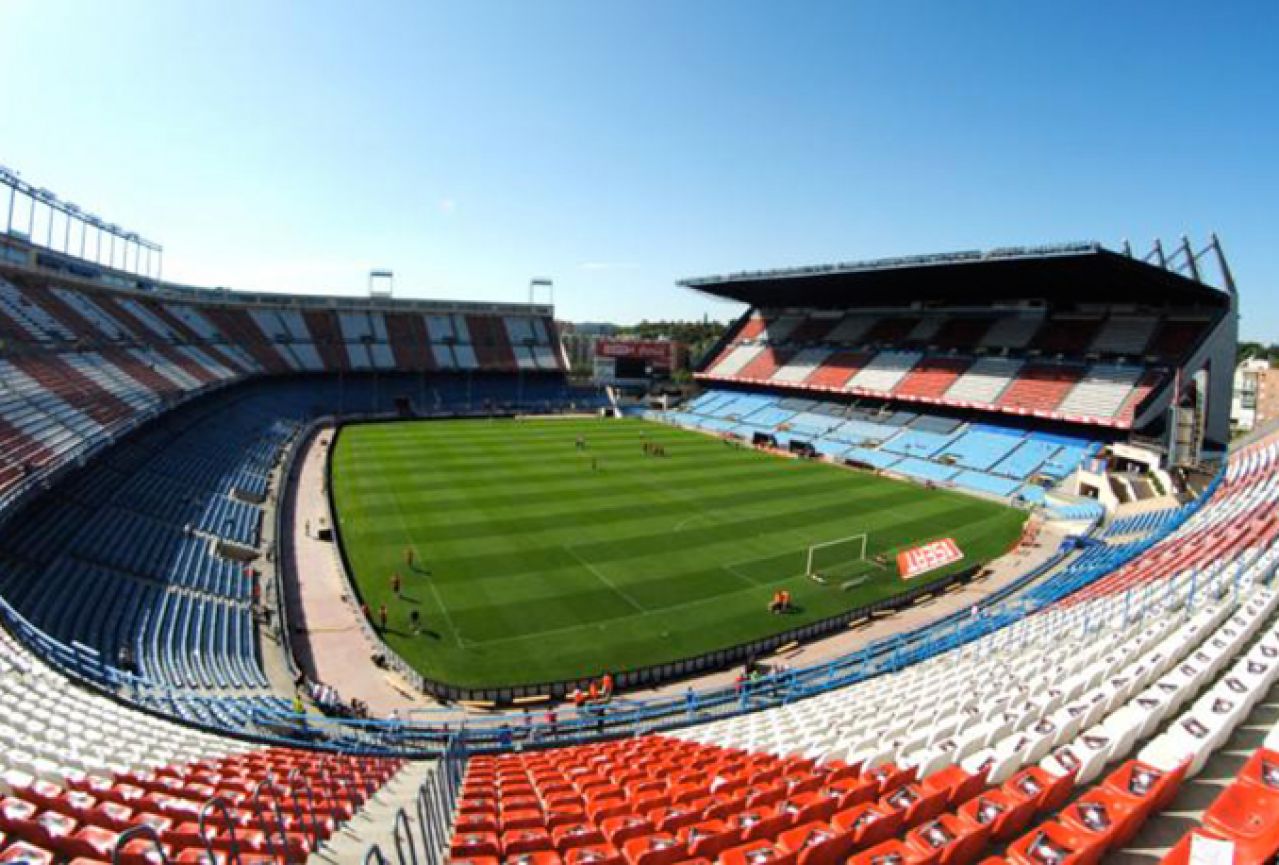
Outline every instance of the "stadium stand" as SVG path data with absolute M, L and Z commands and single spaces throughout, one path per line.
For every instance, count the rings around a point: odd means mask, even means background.
M 1136 368 L 1099 365 L 1090 366 L 1081 381 L 1072 389 L 1059 406 L 1059 410 L 1064 414 L 1100 418 L 1112 418 L 1117 415 L 1131 393 L 1142 372 Z
M 1226 351 L 1234 328 L 1221 311 L 1234 295 L 1181 276 L 1173 270 L 1088 244 L 1049 248 L 999 250 L 979 255 L 928 256 L 691 279 L 681 284 L 753 306 L 696 374 L 709 385 L 762 381 L 758 371 L 774 369 L 768 358 L 789 360 L 802 348 L 802 363 L 772 378 L 769 385 L 795 392 L 824 391 L 905 403 L 935 403 L 963 410 L 1035 416 L 1068 423 L 1162 434 L 1163 415 L 1173 403 L 1172 383 L 1194 390 L 1207 382 L 1188 383 L 1193 372 L 1211 372 L 1213 389 L 1228 388 L 1224 370 L 1233 364 Z M 1228 420 L 1223 406 L 1214 406 L 1204 434 L 1218 449 L 1228 441 Z
M 1089 861 L 1128 842 L 1145 821 L 1162 810 L 1279 676 L 1279 595 L 1270 584 L 1279 558 L 1267 536 L 1224 530 L 1254 520 L 1258 503 L 1273 500 L 1278 442 L 1272 439 L 1232 462 L 1230 474 L 1208 503 L 1161 544 L 1148 548 L 1137 564 L 1212 527 L 1223 544 L 1194 544 L 1204 555 L 1193 568 L 1160 569 L 1162 585 L 1137 609 L 1130 594 L 1111 588 L 1042 614 L 1008 620 L 973 642 L 896 671 L 783 706 L 692 726 L 669 734 L 542 752 L 471 758 L 449 849 L 453 858 L 499 857 L 536 852 L 565 861 L 682 861 L 692 857 L 725 864 L 759 861 L 812 862 L 972 862 L 1004 850 L 1008 862 Z M 1260 834 L 1239 819 L 1236 805 L 1224 822 L 1211 808 L 1204 823 L 1253 844 Z M 1053 578 L 1052 595 L 1075 598 Z M 1172 718 L 1168 732 L 1141 744 Z
M 162 720 L 86 690 L 55 671 L 0 632 L 0 702 L 6 707 L 0 735 L 5 747 L 0 762 L 0 861 L 10 863 L 152 862 L 152 836 L 172 862 L 203 862 L 206 839 L 220 861 L 238 852 L 243 862 L 300 862 L 352 816 L 404 763 L 398 758 L 331 754 L 238 741 Z M 130 830 L 141 824 L 154 831 L 131 839 Z M 223 804 L 211 811 L 206 804 L 216 799 Z M 112 860 L 119 843 L 124 859 Z
M 236 551 L 259 552 L 272 471 L 303 423 L 325 413 L 468 411 L 563 405 L 573 400 L 550 313 L 536 308 L 244 296 L 160 286 L 117 287 L 20 268 L 0 279 L 0 612 L 10 633 L 0 634 L 0 742 L 0 862 L 60 862 L 148 861 L 147 842 L 125 834 L 143 824 L 174 862 L 303 861 L 404 767 L 399 754 L 440 753 L 446 740 L 472 748 L 456 809 L 448 788 L 431 794 L 450 827 L 419 819 L 425 849 L 471 863 L 668 865 L 693 859 L 725 865 L 878 863 L 1091 862 L 1129 841 L 1243 722 L 1279 671 L 1275 588 L 1279 444 L 1272 437 L 1239 452 L 1199 501 L 1110 522 L 1099 537 L 1069 538 L 1042 568 L 1022 575 L 970 612 L 954 614 L 811 668 L 778 669 L 735 686 L 618 705 L 512 731 L 504 718 L 459 730 L 394 722 L 305 722 L 269 684 L 252 616 L 256 577 Z M 710 389 L 660 419 L 722 435 L 810 445 L 822 455 L 987 495 L 1044 502 L 1051 514 L 1094 526 L 1105 516 L 1099 504 L 1044 493 L 1119 433 L 1159 431 L 1160 414 L 1223 340 L 1217 300 L 1129 261 L 1071 249 L 1080 269 L 1058 278 L 1032 255 L 1000 277 L 1000 254 L 964 263 L 982 278 L 969 306 L 922 295 L 908 308 L 879 296 L 787 306 L 762 293 L 698 374 Z M 1260 862 L 1276 851 L 1254 820 L 1267 774 L 1265 754 L 1203 817 L 1202 835 L 1232 838 Z M 1143 298 L 1066 297 L 1089 267 L 1124 269 L 1152 290 Z M 1050 280 L 1044 305 L 1021 305 L 1030 276 Z M 1198 418 L 1202 442 L 1223 445 L 1214 417 Z M 749 378 L 770 392 L 744 391 L 731 383 Z M 1020 285 L 1018 296 L 998 297 L 1004 279 Z
M 969 361 L 961 358 L 925 357 L 907 374 L 895 390 L 897 394 L 921 399 L 938 398 L 944 395 L 951 386 L 969 367 Z
M 1007 498 L 1024 495 L 1026 483 L 1040 476 L 1048 482 L 1062 480 L 1101 446 L 1096 440 L 991 424 L 970 423 L 934 415 L 872 411 L 825 401 L 803 403 L 808 411 L 798 414 L 782 407 L 784 397 L 710 390 L 680 409 L 650 416 L 682 426 L 751 440 L 756 433 L 771 437 L 782 447 L 802 442 L 812 445 L 823 457 L 866 465 L 935 484 L 957 486 L 973 492 Z
M 919 352 L 881 351 L 846 383 L 848 388 L 866 391 L 891 392 L 923 356 Z

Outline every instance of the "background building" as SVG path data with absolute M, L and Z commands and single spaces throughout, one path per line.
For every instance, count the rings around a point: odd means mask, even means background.
M 1232 425 L 1239 431 L 1249 431 L 1279 416 L 1279 372 L 1273 368 L 1269 360 L 1262 358 L 1247 358 L 1238 365 L 1234 374 L 1231 414 Z

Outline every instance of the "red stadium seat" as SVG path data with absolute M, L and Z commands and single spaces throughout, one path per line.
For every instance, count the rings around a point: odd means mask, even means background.
M 1035 800 L 1015 797 L 1000 789 L 985 792 L 961 805 L 957 812 L 961 817 L 976 825 L 989 825 L 991 829 L 991 840 L 996 841 L 1007 841 L 1020 835 L 1024 832 L 1035 812 Z
M 545 817 L 540 809 L 522 809 L 518 810 L 503 811 L 501 818 L 501 829 L 503 833 L 522 830 L 541 829 L 545 828 Z
M 1106 789 L 1148 803 L 1147 814 L 1160 810 L 1167 806 L 1176 795 L 1189 764 L 1184 763 L 1172 772 L 1165 772 L 1135 760 L 1129 760 L 1109 775 L 1101 785 Z
M 1204 813 L 1203 828 L 1214 834 L 1233 840 L 1236 844 L 1235 865 L 1251 862 L 1267 862 L 1279 852 L 1279 792 L 1259 785 L 1236 782 L 1225 789 Z
M 741 831 L 733 827 L 726 821 L 719 819 L 710 819 L 684 827 L 677 833 L 679 838 L 687 844 L 689 855 L 695 858 L 716 859 L 721 852 L 741 842 Z
M 763 839 L 773 839 L 791 825 L 790 817 L 772 808 L 753 808 L 730 817 L 726 822 L 733 828 L 740 831 L 742 843 Z
M 654 828 L 650 820 L 644 817 L 630 816 L 609 817 L 601 822 L 600 827 L 605 837 L 612 845 L 621 849 L 627 840 L 652 833 Z
M 904 811 L 887 809 L 877 803 L 865 803 L 833 815 L 830 822 L 838 830 L 852 835 L 854 848 L 872 846 L 896 835 L 903 825 Z
M 950 808 L 956 808 L 976 795 L 985 787 L 986 780 L 985 772 L 970 773 L 958 765 L 954 764 L 930 775 L 920 781 L 922 788 L 929 793 L 944 789 L 948 794 L 947 802 Z
M 876 798 L 879 798 L 909 782 L 914 774 L 914 770 L 910 768 L 900 768 L 893 764 L 889 763 L 879 766 L 863 774 L 864 779 L 877 783 Z
M 1058 777 L 1053 776 L 1037 766 L 1033 766 L 1022 770 L 1005 781 L 1001 788 L 1015 797 L 1033 801 L 1038 812 L 1054 812 L 1059 809 L 1069 797 L 1074 784 L 1075 772 Z
M 1241 769 L 1237 776 L 1239 782 L 1260 788 L 1269 791 L 1279 792 L 1279 753 L 1262 747 L 1255 752 Z
M 879 802 L 883 807 L 903 812 L 902 825 L 908 829 L 937 816 L 945 810 L 948 798 L 948 791 L 942 790 L 926 794 L 919 785 L 911 782 L 880 798 Z
M 797 808 L 793 820 L 795 825 L 799 825 L 829 819 L 841 805 L 839 794 L 833 795 L 820 789 L 801 793 L 791 796 L 789 803 Z
M 659 808 L 647 815 L 655 827 L 657 831 L 676 835 L 680 829 L 700 822 L 703 814 L 702 810 L 677 805 L 667 808 Z
M 1104 851 L 1104 845 L 1100 843 L 1083 843 L 1077 833 L 1073 833 L 1055 821 L 1047 821 L 1015 841 L 1008 847 L 1007 858 L 1014 865 L 1096 865 Z
M 797 826 L 783 833 L 779 839 L 779 846 L 784 850 L 797 856 L 797 865 L 841 865 L 853 849 L 853 833 L 843 832 L 824 822 L 812 822 Z
M 458 834 L 469 834 L 487 832 L 495 833 L 499 829 L 497 816 L 490 814 L 465 814 L 459 816 L 455 822 L 454 832 Z
M 719 865 L 795 865 L 797 856 L 784 850 L 773 842 L 765 840 L 757 840 L 727 850 L 721 854 L 718 860 Z
M 573 848 L 599 845 L 605 843 L 604 834 L 595 826 L 587 822 L 560 826 L 551 830 L 553 846 L 562 854 Z
M 1135 835 L 1146 812 L 1140 804 L 1103 789 L 1094 789 L 1067 806 L 1058 816 L 1059 822 L 1073 833 L 1069 840 L 1070 846 L 1079 847 L 1096 842 L 1109 850 L 1123 843 Z
M 944 814 L 912 829 L 906 836 L 907 845 L 923 853 L 938 852 L 940 865 L 969 865 L 977 859 L 986 848 L 992 832 L 992 824 L 976 824 L 955 815 Z
M 549 851 L 554 849 L 553 841 L 544 828 L 530 828 L 504 832 L 501 837 L 501 847 L 503 856 L 507 858 L 517 855 L 542 851 Z
M 4 865 L 52 865 L 55 861 L 54 853 L 23 841 L 19 841 L 9 845 L 0 855 L 0 862 Z
M 937 865 L 940 859 L 940 851 L 926 852 L 911 847 L 899 839 L 889 839 L 851 857 L 848 861 L 848 865 Z
M 652 833 L 626 841 L 622 846 L 623 856 L 628 865 L 672 865 L 689 857 L 687 845 L 671 833 Z
M 599 844 L 571 848 L 566 852 L 562 854 L 565 865 L 624 865 L 624 859 L 621 853 L 611 845 L 603 843 Z
M 495 832 L 470 832 L 461 834 L 455 834 L 452 840 L 450 854 L 454 858 L 496 858 L 500 857 L 502 850 L 500 838 Z
M 559 854 L 551 850 L 538 850 L 510 855 L 505 858 L 505 865 L 562 865 L 563 861 Z

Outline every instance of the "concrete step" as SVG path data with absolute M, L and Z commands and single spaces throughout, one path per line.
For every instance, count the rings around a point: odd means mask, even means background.
M 378 844 L 390 862 L 397 861 L 393 836 L 396 812 L 402 808 L 408 817 L 416 843 L 421 843 L 421 832 L 417 818 L 417 797 L 420 788 L 436 764 L 433 760 L 410 761 L 349 821 L 308 858 L 309 865 L 345 865 L 363 862 L 366 852 L 374 844 Z

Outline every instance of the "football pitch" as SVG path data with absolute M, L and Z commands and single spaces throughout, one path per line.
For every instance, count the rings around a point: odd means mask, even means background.
M 341 539 L 363 600 L 375 614 L 384 602 L 390 614 L 386 642 L 429 679 L 469 687 L 527 684 L 590 676 L 678 660 L 788 629 L 881 599 L 1005 553 L 1020 535 L 1025 515 L 1014 509 L 949 491 L 927 489 L 823 463 L 793 460 L 726 444 L 718 439 L 641 420 L 508 419 L 398 422 L 344 427 L 332 454 L 331 477 Z M 940 537 L 953 537 L 965 554 L 965 561 L 905 583 L 896 574 L 894 551 Z M 805 575 L 811 545 L 866 535 L 864 559 L 860 539 L 821 550 L 824 585 Z M 790 590 L 795 611 L 771 615 L 766 605 L 778 589 Z M 411 633 L 411 610 L 420 614 L 422 634 Z M 392 573 L 402 577 L 401 598 L 391 592 Z M 665 457 L 645 454 L 645 442 L 665 449 Z

